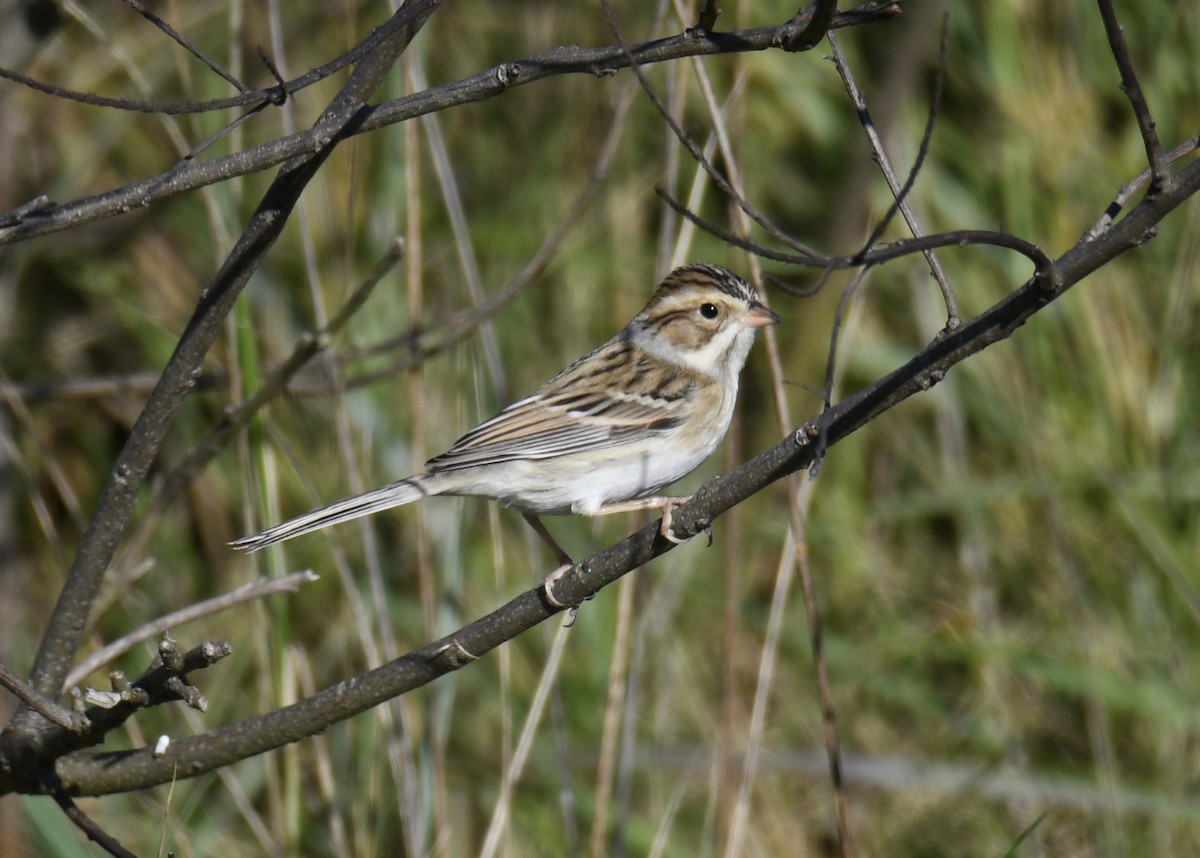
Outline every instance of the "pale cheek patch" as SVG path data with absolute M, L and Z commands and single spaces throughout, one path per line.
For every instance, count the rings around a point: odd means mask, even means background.
M 726 326 L 706 327 L 703 322 L 697 325 L 697 318 L 680 317 L 673 320 L 664 327 L 662 332 L 663 338 L 678 349 L 695 352 L 703 351 L 721 336 Z

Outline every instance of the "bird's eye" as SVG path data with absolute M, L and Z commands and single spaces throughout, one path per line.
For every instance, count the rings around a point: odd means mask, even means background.
M 715 319 L 719 313 L 718 307 L 712 303 L 705 303 L 700 306 L 699 310 L 702 316 L 707 319 Z

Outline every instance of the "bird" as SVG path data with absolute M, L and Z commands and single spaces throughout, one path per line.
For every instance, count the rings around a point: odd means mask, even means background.
M 517 508 L 562 564 L 556 573 L 573 563 L 539 519 L 546 514 L 599 515 L 645 509 L 661 510 L 661 535 L 673 542 L 683 542 L 671 532 L 671 510 L 690 499 L 657 494 L 703 463 L 721 442 L 731 422 L 741 373 L 758 330 L 781 321 L 745 280 L 716 264 L 694 263 L 674 269 L 661 281 L 647 304 L 616 336 L 556 374 L 531 395 L 513 403 L 465 434 L 447 451 L 426 462 L 426 470 L 376 489 L 332 503 L 230 543 L 234 549 L 252 552 L 307 533 L 435 495 L 480 496 Z

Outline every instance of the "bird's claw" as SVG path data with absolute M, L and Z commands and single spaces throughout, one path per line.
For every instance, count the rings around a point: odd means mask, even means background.
M 662 515 L 660 527 L 660 535 L 669 542 L 676 545 L 682 544 L 690 540 L 693 537 L 680 537 L 676 536 L 672 528 L 672 520 L 673 510 L 677 507 L 689 501 L 691 497 L 674 499 L 667 503 L 662 508 Z
M 578 569 L 574 563 L 564 563 L 547 575 L 544 579 L 542 587 L 545 600 L 553 608 L 567 611 L 567 617 L 564 623 L 565 629 L 573 626 L 577 618 L 582 601 L 588 601 L 594 598 L 594 594 L 586 595 L 581 602 L 571 603 L 558 597 L 554 592 L 555 586 L 570 573 Z
M 554 593 L 555 586 L 574 568 L 574 564 L 565 563 L 554 570 L 546 576 L 543 582 L 543 591 L 547 602 L 556 609 L 566 609 L 573 606 L 560 600 Z

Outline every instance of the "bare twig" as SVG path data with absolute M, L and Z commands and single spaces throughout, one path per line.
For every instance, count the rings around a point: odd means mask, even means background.
M 848 857 L 850 845 L 846 794 L 840 780 L 839 744 L 821 637 L 822 633 L 816 596 L 808 565 L 798 563 L 798 558 L 806 554 L 804 518 L 816 483 L 788 479 L 787 484 L 788 508 L 792 523 L 792 537 L 777 569 L 766 631 L 763 635 L 749 735 L 745 743 L 746 763 L 738 789 L 733 797 L 722 796 L 720 788 L 714 791 L 719 804 L 730 807 L 725 855 L 743 854 L 749 825 L 752 787 L 757 760 L 761 757 L 766 716 L 783 625 L 796 570 L 809 578 L 805 581 L 806 611 L 815 637 L 812 646 L 821 707 L 829 738 L 827 745 L 837 810 L 839 852 Z M 704 67 L 697 61 L 697 76 L 731 186 L 744 198 L 737 155 Z M 786 437 L 792 429 L 783 368 L 775 331 L 765 332 L 765 344 L 781 437 Z M 740 232 L 747 234 L 752 226 L 746 211 L 734 208 L 732 216 Z M 754 279 L 760 275 L 754 257 L 750 261 Z M 817 466 L 816 462 L 810 468 L 810 475 Z
M 703 31 L 712 31 L 721 12 L 718 0 L 705 0 L 705 4 L 698 15 L 696 29 Z
M 43 213 L 52 209 L 55 205 L 49 197 L 43 194 L 38 196 L 31 200 L 12 209 L 0 216 L 0 228 L 20 223 L 27 218 Z
M 800 574 L 809 627 L 810 646 L 812 650 L 819 695 L 822 702 L 822 718 L 826 758 L 831 785 L 835 794 L 838 823 L 839 851 L 841 858 L 848 858 L 852 853 L 852 844 L 849 821 L 848 800 L 843 769 L 843 759 L 827 664 L 824 654 L 824 641 L 823 626 L 806 543 L 806 529 L 802 528 L 795 537 L 799 543 L 796 559 Z
M 1122 187 L 1104 213 L 1083 236 L 1083 240 L 1094 240 L 1110 227 L 1118 215 L 1137 193 L 1149 183 L 1153 177 L 1152 169 L 1147 167 L 1138 176 Z M 1177 146 L 1165 156 L 1167 165 L 1171 166 L 1187 155 L 1200 148 L 1200 135 L 1196 135 Z
M 855 82 L 837 39 L 830 33 L 828 37 L 837 70 L 855 107 L 875 158 L 911 233 L 919 238 L 923 231 L 907 198 L 899 183 L 868 109 L 864 95 Z M 911 188 L 919 166 L 927 153 L 944 79 L 947 38 L 947 17 L 943 16 L 942 42 L 935 93 L 931 103 L 926 128 L 907 187 Z M 942 266 L 931 250 L 925 250 L 923 254 L 941 290 L 947 311 L 946 328 L 953 329 L 961 323 L 956 300 Z M 877 228 L 867 246 L 872 245 L 880 232 Z
M 738 208 L 775 239 L 801 253 L 808 252 L 807 248 L 768 220 L 759 212 L 750 206 L 734 188 L 726 177 L 717 170 L 705 156 L 702 150 L 680 126 L 648 81 L 641 67 L 646 62 L 640 55 L 639 46 L 631 46 L 625 42 L 608 1 L 600 0 L 610 28 L 624 54 L 624 58 L 633 72 L 643 90 L 674 135 L 726 196 L 733 201 Z M 712 34 L 696 33 L 692 31 L 691 39 L 698 40 L 706 37 L 710 39 L 718 38 Z
M 45 695 L 59 694 L 95 600 L 104 573 L 131 518 L 136 496 L 178 409 L 191 388 L 192 379 L 238 295 L 281 232 L 303 189 L 339 142 L 394 61 L 439 4 L 440 0 L 418 0 L 408 4 L 376 32 L 376 49 L 364 58 L 314 126 L 324 144 L 286 165 L 267 192 L 235 247 L 203 296 L 159 382 L 138 419 L 103 488 L 95 516 L 86 531 L 40 647 L 31 676 L 31 684 Z
M 125 848 L 115 837 L 106 832 L 98 824 L 82 811 L 63 787 L 61 781 L 52 769 L 45 769 L 41 775 L 42 783 L 68 818 L 92 841 L 109 854 L 118 858 L 137 858 L 136 854 Z
M 139 180 L 108 192 L 37 211 L 0 228 L 0 245 L 127 213 L 174 195 L 242 175 L 247 175 L 313 152 L 320 146 L 321 135 L 316 127 L 210 161 L 192 162 L 164 174 Z M 517 61 L 503 63 L 469 77 L 360 110 L 353 127 L 344 130 L 347 135 L 360 134 L 452 106 L 494 98 L 514 87 L 565 74 L 603 75 L 629 66 L 629 60 L 620 45 L 596 48 L 565 47 Z M 702 39 L 682 35 L 629 46 L 634 61 L 642 65 L 669 61 L 683 57 L 766 50 L 777 47 L 773 40 L 780 27 L 766 27 L 724 34 L 712 34 Z M 861 25 L 893 17 L 900 12 L 900 2 L 873 2 L 835 15 L 831 28 Z M 263 101 L 265 94 L 252 98 L 236 98 L 230 103 L 213 103 L 205 110 Z M 0 225 L 12 220 L 12 212 L 0 213 Z M 359 57 L 358 48 L 346 56 Z
M 110 673 L 112 691 L 88 690 L 81 700 L 88 707 L 78 712 L 73 730 L 41 720 L 9 727 L 0 739 L 0 793 L 15 789 L 31 793 L 37 790 L 37 774 L 65 754 L 100 743 L 108 733 L 145 708 L 180 700 L 202 711 L 208 702 L 188 681 L 187 674 L 209 667 L 229 655 L 232 650 L 227 642 L 208 641 L 185 653 L 179 653 L 173 639 L 165 632 L 159 642 L 158 652 L 148 669 L 131 682 L 121 670 Z M 164 757 L 158 748 L 147 748 L 154 758 Z
M 882 235 L 896 213 L 905 203 L 919 173 L 929 149 L 944 85 L 944 68 L 947 33 L 946 22 L 944 18 L 943 26 L 941 54 L 933 93 L 922 139 L 912 166 L 904 183 L 899 189 L 894 191 L 894 200 L 866 241 L 860 254 L 871 248 Z M 948 308 L 954 304 L 952 294 L 948 300 Z
M 0 664 L 0 685 L 10 691 L 24 703 L 42 715 L 51 722 L 65 729 L 77 732 L 83 728 L 79 716 L 42 695 L 32 688 L 4 666 Z
M 212 58 L 151 11 L 138 0 L 124 0 L 125 3 L 200 61 L 216 74 L 225 80 L 240 92 L 245 93 L 249 88 L 223 68 Z
M 90 674 L 142 643 L 160 635 L 166 631 L 207 616 L 217 614 L 250 601 L 298 591 L 302 585 L 318 580 L 318 576 L 309 569 L 277 578 L 260 578 L 221 595 L 193 604 L 152 621 L 91 653 L 72 670 L 64 682 L 67 687 L 78 685 Z
M 277 82 L 277 87 L 263 89 L 245 90 L 241 84 L 234 84 L 243 91 L 238 96 L 195 102 L 165 102 L 100 96 L 45 83 L 9 69 L 0 68 L 0 77 L 31 89 L 61 99 L 96 107 L 143 113 L 172 115 L 206 113 L 257 104 L 256 110 L 264 106 L 282 104 L 289 95 L 304 89 L 357 62 L 375 47 L 379 27 L 353 49 L 340 55 L 329 62 L 279 86 L 277 72 L 267 63 L 268 69 Z
M 867 266 L 857 272 L 840 297 L 830 333 L 830 342 L 826 364 L 826 373 L 823 389 L 823 410 L 827 411 L 831 408 L 836 368 L 839 337 L 852 299 L 870 271 L 871 267 Z M 810 476 L 815 478 L 819 472 L 821 453 L 810 470 Z
M 1169 164 L 1156 131 L 1156 124 L 1148 105 L 1129 54 L 1122 30 L 1113 7 L 1111 0 L 1097 0 L 1111 50 L 1121 76 L 1121 89 L 1130 101 L 1144 145 L 1152 177 L 1151 193 L 1168 189 L 1172 179 Z
M 656 192 L 672 209 L 723 241 L 766 259 L 800 266 L 820 268 L 830 271 L 866 265 L 879 265 L 911 254 L 941 247 L 983 245 L 1007 248 L 1029 258 L 1035 265 L 1035 275 L 1049 292 L 1061 287 L 1060 273 L 1056 271 L 1056 263 L 1036 245 L 1010 233 L 987 230 L 961 230 L 900 240 L 848 256 L 827 256 L 814 253 L 796 254 L 772 249 L 741 237 L 692 212 L 659 187 Z M 816 286 L 794 292 L 803 296 L 813 294 Z

